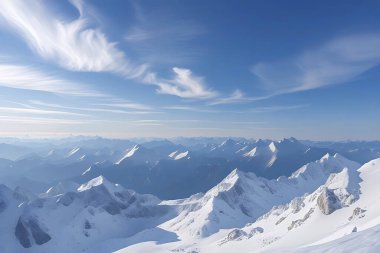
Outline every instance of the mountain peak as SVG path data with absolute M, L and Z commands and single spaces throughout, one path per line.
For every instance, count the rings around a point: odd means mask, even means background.
M 135 152 L 141 148 L 141 145 L 137 144 L 131 149 L 130 150 L 127 154 L 127 155 L 132 156 Z
M 236 168 L 234 170 L 230 172 L 230 174 L 225 178 L 238 178 L 242 176 L 243 172 L 242 172 Z
M 223 192 L 227 191 L 234 187 L 239 181 L 241 181 L 244 176 L 245 172 L 240 171 L 236 168 L 228 174 L 221 182 L 207 192 L 206 194 L 210 196 L 216 196 Z
M 308 177 L 314 178 L 326 179 L 326 175 L 333 173 L 337 173 L 341 171 L 345 168 L 347 168 L 350 170 L 355 170 L 359 168 L 360 164 L 352 161 L 338 154 L 332 156 L 328 153 L 320 159 L 316 161 L 307 164 L 303 166 L 292 174 L 289 178 L 298 178 L 301 176 L 304 178 L 310 178 Z
M 258 146 L 264 145 L 268 145 L 269 142 L 265 140 L 261 139 L 259 139 L 254 143 Z
M 78 187 L 77 191 L 81 192 L 84 191 L 101 186 L 103 186 L 108 190 L 114 191 L 115 189 L 119 187 L 119 185 L 115 184 L 113 184 L 107 180 L 107 179 L 102 176 L 97 176 L 99 177 L 94 178 L 86 183 Z
M 235 142 L 234 140 L 230 138 L 224 141 L 220 144 L 220 147 L 225 146 L 232 146 L 236 144 L 236 140 Z
M 243 156 L 248 157 L 254 157 L 256 155 L 257 151 L 257 147 L 254 147 L 254 148 L 243 155 Z
M 175 155 L 174 160 L 179 160 L 188 156 L 189 152 L 190 151 L 184 151 L 186 152 L 179 153 Z
M 119 164 L 126 159 L 133 156 L 138 151 L 142 149 L 142 146 L 138 144 L 137 143 L 134 147 L 126 151 L 129 151 L 115 164 Z
M 338 153 L 336 153 L 333 157 L 337 159 L 344 160 L 349 160 L 347 158 L 343 156 Z
M 272 153 L 275 153 L 277 149 L 275 144 L 276 143 L 272 142 L 268 145 L 268 147 Z
M 325 155 L 321 157 L 320 161 L 322 162 L 329 159 L 330 158 L 330 154 L 328 153 L 325 154 Z
M 281 142 L 285 142 L 298 143 L 299 142 L 296 138 L 292 137 L 288 138 L 285 138 L 280 141 Z
M 76 147 L 74 148 L 68 153 L 67 157 L 70 157 L 76 154 L 78 154 L 82 152 L 84 150 L 80 147 Z
M 335 160 L 345 162 L 351 162 L 350 160 L 343 156 L 338 153 L 336 153 L 332 156 L 330 153 L 326 153 L 320 160 L 322 162 L 326 160 Z

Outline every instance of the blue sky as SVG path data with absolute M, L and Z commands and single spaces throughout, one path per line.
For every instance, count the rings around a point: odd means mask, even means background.
M 380 88 L 380 3 L 376 1 L 189 1 L 172 0 L 160 1 L 72 0 L 68 1 L 26 0 L 5 0 L 0 2 L 0 131 L 2 136 L 39 137 L 78 135 L 97 135 L 115 138 L 124 138 L 140 136 L 166 137 L 181 136 L 236 136 L 279 139 L 290 136 L 312 140 L 380 139 L 380 118 L 378 113 Z

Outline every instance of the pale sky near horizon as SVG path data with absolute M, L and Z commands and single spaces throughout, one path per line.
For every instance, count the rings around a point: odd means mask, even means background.
M 302 139 L 321 140 L 369 140 L 380 139 L 380 118 L 377 109 L 380 105 L 380 1 L 234 1 L 230 0 L 216 1 L 147 0 L 135 1 L 68 0 L 58 1 L 36 0 L 1 0 L 0 8 L 0 137 L 51 137 L 77 135 L 96 135 L 113 138 L 195 136 L 234 136 L 278 139 L 291 136 Z

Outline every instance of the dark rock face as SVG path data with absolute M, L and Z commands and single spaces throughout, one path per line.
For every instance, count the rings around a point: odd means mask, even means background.
M 322 192 L 317 199 L 317 203 L 319 208 L 323 214 L 327 215 L 332 213 L 336 210 L 340 208 L 340 206 L 339 199 L 335 196 L 334 192 L 326 188 L 325 187 L 322 191 Z
M 243 230 L 237 229 L 232 230 L 229 234 L 228 233 L 227 240 L 231 241 L 234 240 L 238 240 L 247 235 Z
M 248 233 L 247 237 L 248 239 L 253 237 L 254 236 L 258 234 L 260 234 L 264 232 L 264 229 L 261 227 L 254 227 L 254 229 L 253 227 L 249 233 Z
M 83 232 L 86 237 L 90 237 L 90 235 L 89 230 L 93 228 L 92 227 L 91 223 L 87 220 L 85 220 L 84 226 L 84 230 Z
M 309 219 L 311 215 L 314 211 L 314 208 L 311 208 L 304 216 L 302 219 L 300 219 L 293 221 L 292 222 L 290 226 L 288 228 L 289 231 L 301 225 L 307 220 Z
M 364 212 L 365 214 L 366 210 L 359 207 L 356 207 L 353 211 L 352 215 L 347 219 L 350 221 L 356 218 L 358 218 L 359 219 L 364 217 L 365 216 Z
M 119 203 L 111 201 L 108 204 L 103 207 L 109 214 L 113 215 L 120 214 L 121 209 Z
M 20 218 L 19 218 L 18 222 L 16 226 L 15 233 L 16 238 L 18 239 L 21 245 L 25 248 L 29 248 L 32 246 L 31 244 L 29 231 L 27 230 L 25 226 L 22 222 Z
M 71 205 L 74 200 L 76 195 L 72 192 L 69 192 L 65 194 L 58 200 L 58 202 L 64 204 L 62 205 L 67 206 Z
M 44 231 L 43 231 L 39 225 L 37 220 L 32 219 L 30 220 L 29 221 L 29 226 L 33 237 L 35 241 L 38 245 L 41 245 L 51 240 L 51 237 Z
M 137 200 L 135 196 L 131 196 L 127 203 L 128 206 L 131 205 L 137 201 Z
M 281 222 L 285 220 L 286 217 L 282 217 L 274 224 L 277 225 L 281 223 Z
M 20 217 L 16 226 L 15 233 L 16 238 L 18 239 L 21 245 L 25 248 L 29 248 L 32 246 L 32 242 L 30 237 L 30 233 L 31 234 L 34 240 L 37 245 L 41 245 L 51 240 L 51 238 L 39 225 L 37 220 L 33 219 L 31 219 L 26 222 L 24 222 Z

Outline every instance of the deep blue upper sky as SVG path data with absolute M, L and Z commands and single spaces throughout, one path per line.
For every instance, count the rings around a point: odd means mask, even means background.
M 69 1 L 27 0 L 5 0 L 0 3 L 0 130 L 2 136 L 35 136 L 98 135 L 119 138 L 142 136 L 164 137 L 179 136 L 238 136 L 276 139 L 290 136 L 313 140 L 380 139 L 380 118 L 377 109 L 380 105 L 380 1 L 191 1 L 171 0 L 161 1 L 73 0 Z

